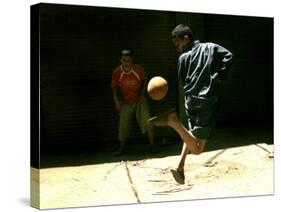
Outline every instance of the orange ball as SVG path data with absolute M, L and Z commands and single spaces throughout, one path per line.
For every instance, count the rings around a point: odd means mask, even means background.
M 150 97 L 154 100 L 159 100 L 163 99 L 166 95 L 168 91 L 168 83 L 164 78 L 159 76 L 155 76 L 148 82 L 147 91 Z

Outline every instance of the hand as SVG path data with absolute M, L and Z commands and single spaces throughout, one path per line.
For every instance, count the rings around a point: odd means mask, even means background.
M 139 102 L 143 102 L 145 98 L 144 97 L 143 95 L 140 95 L 138 99 Z
M 116 101 L 115 104 L 115 108 L 117 112 L 121 112 L 120 111 L 121 106 L 120 101 Z

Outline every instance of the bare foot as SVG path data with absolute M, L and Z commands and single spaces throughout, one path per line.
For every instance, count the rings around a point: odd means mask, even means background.
M 176 182 L 180 184 L 184 184 L 185 182 L 185 178 L 183 169 L 182 171 L 180 171 L 176 170 L 172 169 L 171 168 L 171 172 Z
M 171 124 L 175 122 L 177 118 L 177 116 L 174 108 L 172 108 L 172 109 L 166 112 L 159 115 L 160 116 L 155 116 L 149 119 L 148 122 L 149 122 L 154 125 L 157 126 L 166 126 Z

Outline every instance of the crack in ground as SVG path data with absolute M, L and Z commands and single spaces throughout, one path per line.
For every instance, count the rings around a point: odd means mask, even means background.
M 130 173 L 128 166 L 128 164 L 126 160 L 125 165 L 127 174 L 131 187 L 136 198 L 138 203 L 142 203 L 141 202 L 138 195 L 137 191 L 135 187 L 131 176 Z

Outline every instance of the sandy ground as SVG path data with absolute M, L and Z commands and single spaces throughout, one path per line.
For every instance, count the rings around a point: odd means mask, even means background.
M 206 152 L 199 155 L 189 155 L 187 161 L 185 169 L 186 181 L 184 185 L 177 184 L 170 173 L 170 169 L 176 167 L 180 156 L 170 156 L 158 158 L 151 158 L 139 160 L 131 160 L 108 163 L 102 163 L 94 165 L 87 165 L 53 168 L 35 169 L 31 168 L 31 181 L 32 185 L 40 185 L 40 202 L 38 202 L 39 198 L 39 190 L 33 190 L 33 198 L 32 204 L 36 206 L 36 200 L 40 209 L 105 205 L 158 202 L 163 201 L 186 200 L 227 197 L 247 196 L 258 195 L 269 195 L 274 193 L 273 168 L 274 163 L 273 152 L 273 145 L 261 143 L 240 147 L 229 148 Z

